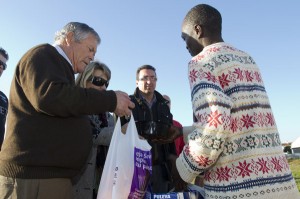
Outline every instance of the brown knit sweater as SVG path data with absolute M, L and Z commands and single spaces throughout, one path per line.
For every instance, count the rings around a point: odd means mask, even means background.
M 105 91 L 101 92 L 94 89 L 88 89 L 80 88 L 75 86 L 74 73 L 72 68 L 68 61 L 60 55 L 54 47 L 48 44 L 43 44 L 30 49 L 20 60 L 16 67 L 10 90 L 6 136 L 0 154 L 0 175 L 16 178 L 34 179 L 51 178 L 71 178 L 77 174 L 82 168 L 89 154 L 92 144 L 92 137 L 91 128 L 88 120 L 85 115 L 96 114 L 108 111 L 113 112 L 116 107 L 116 94 L 112 91 Z

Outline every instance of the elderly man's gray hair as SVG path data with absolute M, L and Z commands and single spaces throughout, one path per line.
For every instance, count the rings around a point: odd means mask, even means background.
M 71 22 L 67 24 L 60 30 L 55 33 L 54 43 L 57 44 L 61 44 L 66 37 L 67 35 L 67 33 L 72 32 L 74 33 L 74 37 L 75 41 L 79 42 L 80 41 L 87 38 L 89 34 L 90 34 L 94 35 L 99 45 L 101 41 L 100 37 L 96 31 L 92 28 L 86 24 L 78 22 Z

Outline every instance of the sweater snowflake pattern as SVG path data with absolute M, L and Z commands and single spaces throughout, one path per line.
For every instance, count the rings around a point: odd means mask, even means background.
M 208 46 L 190 61 L 188 71 L 193 109 L 194 114 L 198 120 L 193 124 L 197 127 L 189 136 L 189 141 L 180 155 L 176 162 L 180 175 L 185 181 L 190 182 L 200 173 L 204 171 L 204 178 L 205 198 L 231 199 L 240 198 L 281 198 L 300 198 L 299 193 L 285 156 L 283 153 L 277 128 L 260 72 L 254 60 L 247 54 L 221 41 Z

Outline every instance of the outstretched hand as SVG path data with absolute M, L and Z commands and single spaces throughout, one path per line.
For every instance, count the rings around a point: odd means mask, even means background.
M 154 143 L 163 144 L 173 143 L 175 140 L 175 139 L 183 135 L 183 133 L 182 128 L 177 127 L 173 125 L 171 125 L 167 132 L 165 136 L 162 137 L 164 138 L 155 138 L 150 140 Z

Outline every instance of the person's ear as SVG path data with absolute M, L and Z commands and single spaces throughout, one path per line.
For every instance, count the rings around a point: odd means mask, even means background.
M 197 34 L 199 39 L 200 38 L 203 36 L 203 31 L 204 31 L 202 26 L 200 25 L 195 25 L 194 28 L 195 33 L 196 31 L 196 36 Z
M 73 42 L 74 38 L 74 33 L 72 32 L 68 32 L 66 37 L 66 41 L 67 45 L 69 45 Z

